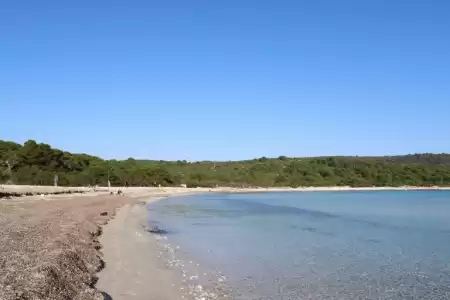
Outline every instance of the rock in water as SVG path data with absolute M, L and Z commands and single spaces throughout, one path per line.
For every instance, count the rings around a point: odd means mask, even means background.
M 157 226 L 153 226 L 153 227 L 147 230 L 149 232 L 155 234 L 167 234 L 168 232 L 166 230 L 162 229 Z

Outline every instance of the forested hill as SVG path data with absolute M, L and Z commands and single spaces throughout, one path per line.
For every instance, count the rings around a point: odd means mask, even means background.
M 27 141 L 24 145 L 0 140 L 0 183 L 52 185 L 57 174 L 59 185 L 79 186 L 84 185 L 106 185 L 109 179 L 113 186 L 156 186 L 160 184 L 164 186 L 177 186 L 181 184 L 192 186 L 318 186 L 348 185 L 353 186 L 390 186 L 413 185 L 419 186 L 450 185 L 450 154 L 417 154 L 401 156 L 371 157 L 335 157 L 293 158 L 282 156 L 275 158 L 262 158 L 243 161 L 215 162 L 158 161 L 129 159 L 120 161 L 116 160 L 106 160 L 86 154 L 75 154 L 52 148 L 46 144 L 39 144 L 32 140 Z

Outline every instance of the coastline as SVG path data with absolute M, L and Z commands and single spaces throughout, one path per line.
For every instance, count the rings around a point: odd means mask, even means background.
M 128 204 L 118 210 L 115 218 L 105 228 L 99 240 L 103 247 L 102 252 L 106 267 L 98 273 L 99 280 L 96 284 L 96 288 L 104 293 L 105 298 L 117 300 L 126 299 L 162 299 L 181 299 L 184 295 L 180 287 L 182 283 L 179 277 L 171 270 L 166 268 L 163 261 L 158 258 L 159 250 L 155 240 L 145 229 L 145 222 L 148 215 L 144 204 Z
M 136 201 L 119 208 L 115 218 L 105 226 L 99 240 L 102 245 L 102 255 L 106 265 L 98 274 L 99 279 L 95 287 L 103 293 L 106 299 L 123 300 L 129 299 L 144 300 L 201 299 L 217 299 L 216 295 L 203 290 L 201 286 L 192 286 L 183 275 L 173 268 L 168 266 L 167 263 L 174 263 L 174 258 L 169 262 L 162 258 L 163 252 L 173 255 L 174 250 L 165 243 L 159 242 L 164 238 L 148 232 L 148 214 L 147 205 L 152 202 L 161 201 L 170 197 L 207 193 L 208 189 L 183 190 L 175 189 L 166 194 L 145 193 L 136 196 Z
M 94 287 L 98 280 L 98 272 L 112 262 L 102 259 L 102 244 L 98 241 L 103 231 L 114 226 L 103 226 L 115 220 L 116 213 L 126 216 L 131 216 L 126 207 L 141 208 L 143 218 L 147 219 L 144 203 L 149 200 L 167 196 L 167 192 L 160 189 L 136 189 L 130 188 L 125 195 L 110 194 L 107 190 L 78 194 L 50 194 L 2 198 L 0 202 L 0 251 L 2 255 L 0 259 L 0 292 L 2 300 L 24 299 L 22 300 L 42 299 L 54 300 L 73 299 L 94 300 L 109 299 Z M 147 259 L 145 253 L 139 252 L 138 261 Z M 126 234 L 122 243 L 133 245 Z M 172 193 L 192 193 L 192 191 L 180 190 Z M 20 187 L 16 186 L 13 188 L 20 193 Z M 170 282 L 175 279 L 171 278 L 165 281 Z M 122 274 L 115 274 L 120 279 Z M 161 289 L 165 294 L 168 289 Z M 130 225 L 126 228 L 136 228 Z M 111 249 L 116 248 L 113 243 Z M 129 259 L 123 255 L 124 260 Z
M 323 192 L 356 191 L 393 191 L 414 190 L 436 190 L 436 188 L 420 187 L 378 187 L 372 188 L 330 187 L 312 187 L 308 188 L 254 188 L 250 189 L 240 188 L 217 188 L 213 189 L 201 188 L 190 189 L 164 188 L 157 195 L 153 193 L 137 195 L 138 202 L 118 209 L 117 218 L 111 221 L 105 228 L 100 240 L 103 247 L 102 252 L 107 266 L 98 274 L 99 280 L 96 286 L 99 290 L 107 293 L 113 300 L 140 299 L 156 299 L 160 300 L 181 299 L 197 299 L 188 293 L 188 287 L 176 271 L 167 267 L 160 257 L 161 249 L 157 244 L 156 236 L 146 231 L 149 216 L 146 207 L 149 202 L 162 201 L 167 198 L 186 195 L 210 193 L 255 193 L 278 192 Z M 450 190 L 447 186 L 441 190 Z M 203 299 L 214 299 L 207 296 Z
M 54 285 L 59 285 L 53 294 L 45 295 L 45 299 L 65 299 L 62 290 L 77 296 L 69 299 L 115 299 L 195 299 L 193 295 L 186 294 L 186 284 L 174 270 L 169 270 L 160 257 L 156 238 L 146 231 L 148 215 L 146 204 L 169 197 L 194 194 L 213 193 L 241 193 L 359 191 L 450 190 L 450 187 L 407 187 L 365 187 L 361 188 L 341 187 L 265 188 L 112 188 L 111 191 L 122 190 L 126 196 L 111 195 L 107 188 L 99 188 L 94 192 L 71 194 L 52 193 L 55 189 L 44 187 L 48 194 L 43 195 L 36 192 L 31 196 L 14 197 L 10 199 L 4 198 L 0 201 L 0 222 L 4 229 L 0 236 L 0 250 L 5 254 L 0 262 L 6 263 L 6 268 L 0 271 L 0 290 L 7 300 L 17 298 L 19 294 L 24 299 L 33 299 L 36 292 L 43 289 L 51 292 Z M 55 271 L 62 276 L 76 272 L 77 276 L 62 282 L 52 281 L 51 274 Z M 21 278 L 16 282 L 5 285 L 5 279 L 10 278 Z M 13 186 L 14 192 L 22 193 L 21 186 Z M 3 191 L 8 192 L 8 187 L 3 185 Z M 26 265 L 21 266 L 25 257 Z M 71 259 L 76 252 L 76 260 Z M 26 191 L 34 188 L 27 186 Z M 22 242 L 25 247 L 18 247 Z M 80 269 L 80 264 L 86 266 Z M 99 291 L 106 293 L 102 296 Z M 41 281 L 33 282 L 37 278 Z
M 123 191 L 128 196 L 135 198 L 162 196 L 172 196 L 176 195 L 205 193 L 209 192 L 224 193 L 240 193 L 263 192 L 280 192 L 289 191 L 298 192 L 319 191 L 323 192 L 328 191 L 372 191 L 395 190 L 450 190 L 450 186 L 378 186 L 362 187 L 340 186 L 311 186 L 289 187 L 220 187 L 209 188 L 203 187 L 194 188 L 172 187 L 112 187 L 109 189 L 106 187 L 97 187 L 93 188 L 81 187 L 63 187 L 41 186 L 17 185 L 0 185 L 0 193 L 8 194 L 12 197 L 25 197 L 30 200 L 42 199 L 45 195 L 46 199 L 50 197 L 57 197 L 57 199 L 70 198 L 74 196 L 74 194 L 95 196 L 96 195 L 104 195 L 110 191 L 115 192 L 119 190 Z

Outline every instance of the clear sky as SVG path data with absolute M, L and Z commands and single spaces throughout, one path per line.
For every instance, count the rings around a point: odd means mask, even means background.
M 30 138 L 73 152 L 83 152 L 109 158 L 185 159 L 190 160 L 214 159 L 229 160 L 266 156 L 375 155 L 423 152 L 450 152 L 450 1 L 381 0 L 279 1 L 248 0 L 204 1 L 187 0 L 171 1 L 84 1 L 21 1 L 5 0 L 0 7 L 0 138 L 21 143 Z

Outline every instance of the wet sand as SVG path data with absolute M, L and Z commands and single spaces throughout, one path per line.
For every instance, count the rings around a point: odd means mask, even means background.
M 167 300 L 188 298 L 189 294 L 179 288 L 184 286 L 179 276 L 165 265 L 164 261 L 159 258 L 159 250 L 154 237 L 144 229 L 146 225 L 147 213 L 144 205 L 127 205 L 120 209 L 115 218 L 105 229 L 100 239 L 103 249 L 103 257 L 106 262 L 106 266 L 99 274 L 99 280 L 96 286 L 99 290 L 104 291 L 114 300 L 134 299 L 139 300 Z

